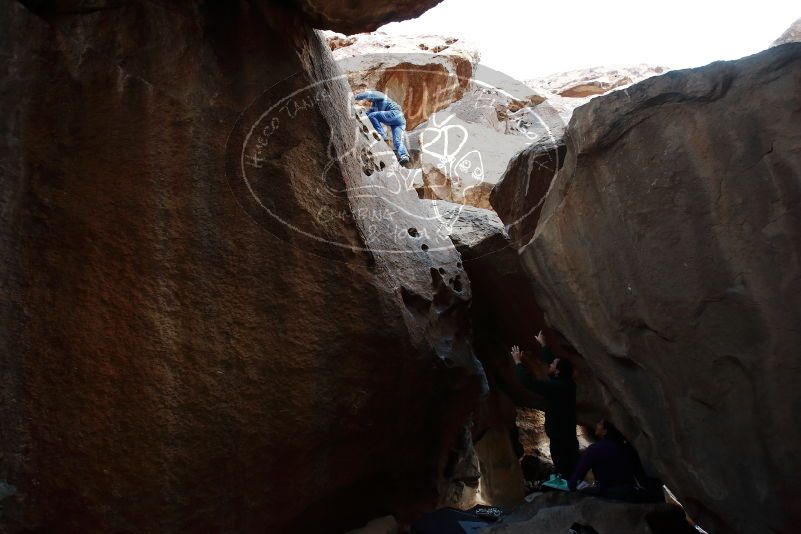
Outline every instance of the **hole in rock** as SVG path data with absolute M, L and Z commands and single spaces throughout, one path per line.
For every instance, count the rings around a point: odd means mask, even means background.
M 401 287 L 401 293 L 402 299 L 407 309 L 413 314 L 419 316 L 426 316 L 432 302 L 405 287 Z
M 408 234 L 413 237 L 419 237 L 419 234 L 416 228 L 414 227 L 412 227 L 408 229 Z
M 457 275 L 453 281 L 453 287 L 455 291 L 460 292 L 463 290 L 463 285 L 461 281 L 459 276 Z
M 427 244 L 423 244 L 422 243 L 421 248 L 423 251 L 427 251 L 429 248 Z
M 439 270 L 440 274 L 443 274 L 443 276 L 446 272 L 444 268 L 441 267 L 437 270 Z
M 380 161 L 379 164 L 380 169 L 382 170 L 384 169 L 386 165 L 385 164 L 383 161 Z
M 453 304 L 453 293 L 447 285 L 438 270 L 432 267 L 430 270 L 432 281 L 432 287 L 434 294 L 433 302 L 435 309 L 439 312 L 446 310 Z

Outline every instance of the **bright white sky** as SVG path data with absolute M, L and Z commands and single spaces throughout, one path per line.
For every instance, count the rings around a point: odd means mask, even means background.
M 417 19 L 386 25 L 378 30 L 388 33 L 412 35 L 430 34 L 451 36 L 471 40 L 479 48 L 483 64 L 520 80 L 532 78 L 552 73 L 601 65 L 656 64 L 677 68 L 700 66 L 719 59 L 736 59 L 765 49 L 801 16 L 801 0 L 676 0 L 653 2 L 642 0 L 618 0 L 610 1 L 570 0 L 562 3 L 542 0 L 445 0 Z

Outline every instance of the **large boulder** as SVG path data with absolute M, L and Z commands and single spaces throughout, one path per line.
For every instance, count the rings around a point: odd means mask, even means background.
M 559 138 L 551 142 L 533 144 L 517 154 L 510 160 L 504 173 L 491 192 L 489 200 L 497 214 L 505 223 L 505 228 L 513 245 L 517 249 L 527 244 L 535 232 L 545 197 L 556 174 L 563 164 L 566 150 L 563 138 Z
M 445 200 L 490 209 L 489 196 L 493 186 L 499 179 L 512 155 L 533 142 L 548 137 L 555 131 L 560 136 L 565 123 L 559 118 L 565 114 L 550 106 L 543 106 L 536 114 L 531 110 L 545 101 L 544 96 L 525 84 L 479 64 L 479 53 L 472 44 L 452 37 L 390 35 L 380 32 L 347 36 L 333 32 L 323 32 L 354 93 L 370 88 L 382 90 L 402 105 L 407 125 L 407 143 L 412 159 L 408 181 L 415 186 L 421 198 Z M 554 95 L 554 100 L 577 101 L 581 99 L 564 99 Z M 552 115 L 560 124 L 554 128 Z
M 548 320 L 571 340 L 603 383 L 607 409 L 702 525 L 714 532 L 793 532 L 801 521 L 801 461 L 797 449 L 801 434 L 796 414 L 801 405 L 801 330 L 801 225 L 798 218 L 801 195 L 801 44 L 787 44 L 740 60 L 669 73 L 594 99 L 577 110 L 568 128 L 566 159 L 547 195 L 533 239 L 522 251 L 522 258 Z
M 615 90 L 623 90 L 632 84 L 669 71 L 668 67 L 642 64 L 618 67 L 602 66 L 563 72 L 525 81 L 528 87 L 544 97 L 544 101 L 533 109 L 542 133 L 538 137 L 541 141 L 547 139 L 560 140 L 564 134 L 564 129 L 571 117 L 574 110 L 596 96 Z M 533 128 L 532 133 L 538 133 Z
M 420 157 L 422 184 L 419 191 L 422 198 L 439 199 L 485 209 L 491 208 L 489 197 L 495 183 L 500 179 L 510 156 L 526 147 L 527 141 L 525 137 L 505 134 L 485 125 L 467 122 L 446 110 L 437 114 L 419 132 Z
M 459 39 L 439 36 L 401 36 L 384 34 L 380 32 L 347 36 L 331 32 L 325 32 L 326 38 L 340 67 L 345 73 L 354 92 L 359 92 L 366 89 L 375 89 L 385 92 L 402 106 L 409 131 L 425 121 L 434 113 L 462 98 L 469 87 L 479 55 L 475 47 Z
M 469 309 L 470 287 L 455 249 L 421 214 L 415 191 L 400 187 L 395 159 L 377 151 L 365 119 L 351 115 L 347 88 L 323 39 L 292 11 L 268 4 L 135 2 L 58 14 L 5 1 L 0 8 L 0 109 L 4 131 L 0 152 L 0 379 L 0 475 L 17 496 L 4 502 L 1 530 L 80 532 L 341 532 L 388 512 L 407 519 L 440 500 L 449 457 L 460 452 L 465 424 L 483 389 L 483 374 L 470 349 Z M 462 275 L 458 288 L 445 280 Z M 382 1 L 369 6 L 384 13 Z
M 372 31 L 390 22 L 416 18 L 442 1 L 440 0 L 405 0 L 383 1 L 349 0 L 291 0 L 283 2 L 276 2 L 269 0 L 258 0 L 260 4 L 268 7 L 274 3 L 280 3 L 292 8 L 302 15 L 305 23 L 310 23 L 314 28 L 330 30 L 347 34 Z M 119 0 L 21 0 L 19 1 L 37 12 L 60 13 L 68 15 L 87 14 L 100 10 L 117 8 L 126 2 Z M 159 0 L 159 3 L 170 4 Z
M 491 208 L 489 197 L 493 187 L 500 179 L 510 158 L 518 152 L 548 136 L 547 128 L 543 128 L 544 121 L 532 110 L 544 101 L 540 95 L 531 91 L 520 96 L 478 80 L 473 82 L 471 89 L 463 98 L 436 113 L 410 133 L 410 150 L 420 168 L 416 183 L 421 198 L 438 199 L 485 209 Z
M 490 210 L 433 200 L 430 205 L 440 218 L 461 256 L 464 268 L 470 280 L 473 293 L 471 308 L 478 356 L 501 387 L 522 406 L 545 407 L 541 400 L 533 400 L 518 389 L 510 367 L 512 363 L 509 350 L 512 345 L 519 345 L 530 358 L 529 363 L 534 374 L 541 379 L 547 378 L 547 367 L 535 357 L 539 349 L 533 337 L 542 329 L 555 355 L 573 360 L 576 374 L 578 419 L 581 424 L 593 425 L 601 415 L 599 389 L 596 379 L 581 357 L 559 332 L 551 329 L 546 323 L 527 275 L 498 215 Z
M 667 67 L 655 65 L 640 64 L 628 66 L 602 66 L 558 73 L 526 81 L 528 85 L 539 90 L 564 97 L 575 98 L 580 98 L 600 95 L 616 89 L 622 88 L 656 75 L 663 74 L 671 69 Z
M 518 459 L 525 454 L 531 456 L 523 462 L 528 471 L 533 461 L 538 467 L 528 476 L 540 479 L 547 477 L 550 462 L 549 443 L 544 434 L 542 411 L 545 405 L 543 398 L 526 390 L 516 379 L 509 350 L 513 344 L 523 347 L 531 372 L 538 378 L 547 380 L 547 367 L 537 356 L 538 350 L 533 336 L 542 328 L 557 356 L 569 358 L 576 367 L 578 421 L 582 424 L 591 425 L 601 416 L 599 385 L 584 361 L 558 332 L 553 331 L 546 325 L 516 251 L 511 245 L 499 217 L 493 211 L 436 200 L 429 203 L 433 219 L 440 221 L 441 232 L 450 236 L 461 255 L 465 271 L 469 277 L 473 294 L 471 310 L 476 352 L 487 372 L 490 392 L 474 416 L 473 434 L 477 440 L 476 447 L 481 473 L 481 499 L 492 504 L 508 505 L 521 498 L 523 474 Z
M 778 45 L 794 42 L 801 42 L 801 18 L 799 18 L 777 39 L 773 42 L 771 46 L 780 46 Z
M 439 3 L 442 0 L 399 0 L 385 1 L 363 0 L 291 0 L 291 3 L 299 8 L 314 27 L 348 34 L 372 31 L 385 24 L 390 22 L 415 18 Z
M 528 110 L 527 129 L 526 133 L 530 140 L 522 150 L 514 154 L 508 161 L 502 173 L 490 192 L 488 202 L 504 221 L 506 230 L 513 245 L 518 248 L 526 244 L 533 234 L 536 227 L 544 198 L 556 173 L 563 165 L 565 150 L 565 128 L 575 108 L 589 100 L 578 98 L 567 98 L 551 95 L 547 99 Z

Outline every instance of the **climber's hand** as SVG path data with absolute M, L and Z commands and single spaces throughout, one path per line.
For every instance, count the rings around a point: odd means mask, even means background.
M 511 355 L 515 363 L 517 364 L 521 363 L 522 359 L 521 351 L 520 351 L 519 347 L 515 345 L 511 349 Z
M 546 344 L 545 337 L 542 330 L 541 329 L 535 338 L 538 343 L 543 348 Z

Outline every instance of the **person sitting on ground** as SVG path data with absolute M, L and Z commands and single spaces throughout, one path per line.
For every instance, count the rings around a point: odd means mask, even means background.
M 523 362 L 519 347 L 513 345 L 511 354 L 516 364 L 515 371 L 520 382 L 528 389 L 543 396 L 546 402 L 545 415 L 545 432 L 549 439 L 550 453 L 557 473 L 565 477 L 574 471 L 579 455 L 579 449 L 576 434 L 576 389 L 573 380 L 573 371 L 571 362 L 563 358 L 557 358 L 546 344 L 543 333 L 541 330 L 535 338 L 541 348 L 541 357 L 548 365 L 548 380 L 534 380 Z
M 605 419 L 601 419 L 596 425 L 595 434 L 600 440 L 589 446 L 584 452 L 576 468 L 568 481 L 568 486 L 571 491 L 575 491 L 579 482 L 585 477 L 588 471 L 592 470 L 596 480 L 596 486 L 582 490 L 582 492 L 604 497 L 625 500 L 633 499 L 637 492 L 637 481 L 643 479 L 643 469 L 636 452 L 614 425 Z
M 385 142 L 387 139 L 383 123 L 391 128 L 394 147 L 396 155 L 402 165 L 408 163 L 410 158 L 404 143 L 404 134 L 406 126 L 406 121 L 401 106 L 382 92 L 372 90 L 368 90 L 355 95 L 355 100 L 366 100 L 372 103 L 367 115 L 376 130 Z

